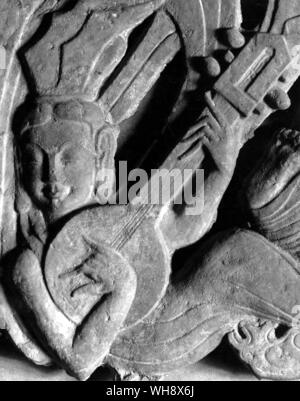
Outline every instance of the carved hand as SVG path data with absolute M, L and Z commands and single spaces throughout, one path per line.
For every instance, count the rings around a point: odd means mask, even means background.
M 207 107 L 207 114 L 203 116 L 202 114 L 196 125 L 191 128 L 183 142 L 192 143 L 191 147 L 196 146 L 203 146 L 209 153 L 215 165 L 220 172 L 225 172 L 229 171 L 232 175 L 232 171 L 235 166 L 236 159 L 235 155 L 239 147 L 239 142 L 232 129 L 221 110 L 217 108 L 213 100 L 210 92 L 205 94 L 205 99 Z

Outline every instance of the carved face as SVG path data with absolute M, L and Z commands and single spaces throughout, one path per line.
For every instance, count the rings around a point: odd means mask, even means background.
M 21 149 L 23 178 L 26 189 L 35 204 L 45 212 L 52 221 L 87 204 L 92 196 L 94 187 L 96 170 L 96 158 L 94 142 L 88 125 L 82 123 L 70 122 L 63 120 L 55 120 L 45 125 L 32 128 L 24 135 Z

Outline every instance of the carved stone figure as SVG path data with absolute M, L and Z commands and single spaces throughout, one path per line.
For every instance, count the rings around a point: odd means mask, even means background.
M 292 105 L 288 92 L 300 76 L 300 6 L 298 1 L 261 1 L 260 21 L 247 21 L 248 3 L 229 0 L 181 0 L 115 1 L 100 0 L 48 1 L 37 0 L 25 3 L 3 1 L 4 25 L 0 30 L 7 53 L 8 66 L 0 78 L 2 90 L 0 107 L 1 145 L 1 223 L 0 326 L 30 360 L 41 365 L 56 363 L 78 379 L 87 380 L 100 365 L 111 365 L 125 381 L 134 376 L 156 378 L 172 370 L 197 362 L 213 351 L 227 334 L 231 344 L 259 376 L 274 379 L 296 379 L 300 377 L 299 358 L 299 327 L 296 317 L 300 303 L 298 208 L 299 133 L 288 128 L 276 133 L 241 190 L 240 198 L 249 224 L 213 233 L 220 205 L 236 171 L 237 162 L 244 145 L 275 111 L 284 111 Z M 146 147 L 136 145 L 140 153 L 132 162 L 137 167 L 157 168 L 127 205 L 115 204 L 125 190 L 116 178 L 123 148 L 128 149 L 134 141 L 145 141 Z M 187 187 L 192 188 L 198 169 L 204 169 L 204 205 L 201 212 L 191 213 L 191 204 L 176 201 Z M 147 201 L 155 183 L 163 174 L 177 176 L 184 174 L 185 180 L 157 205 Z M 190 246 L 190 250 L 178 272 L 174 265 L 177 252 Z M 165 92 L 166 102 L 155 109 L 154 105 Z M 197 203 L 203 192 L 198 188 L 191 198 Z M 142 128 L 149 109 L 152 116 Z M 194 64 L 201 61 L 200 70 Z M 277 333 L 284 328 L 283 337 Z

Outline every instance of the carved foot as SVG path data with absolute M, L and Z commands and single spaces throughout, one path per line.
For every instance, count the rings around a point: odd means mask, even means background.
M 232 346 L 237 349 L 242 360 L 248 364 L 257 376 L 264 379 L 277 380 L 300 380 L 300 329 L 297 327 L 293 328 L 282 334 L 281 331 L 282 326 L 275 323 L 258 320 L 241 322 L 234 332 L 229 335 L 229 340 Z

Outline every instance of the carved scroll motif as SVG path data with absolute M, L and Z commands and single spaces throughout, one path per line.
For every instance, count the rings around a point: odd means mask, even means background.
M 235 332 L 229 336 L 230 342 L 239 353 L 241 358 L 245 363 L 249 364 L 258 377 L 273 380 L 298 380 L 300 377 L 300 332 L 298 328 L 293 329 L 282 335 L 278 335 L 278 331 L 279 325 L 271 322 L 260 321 L 246 322 L 239 323 L 239 328 Z

